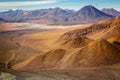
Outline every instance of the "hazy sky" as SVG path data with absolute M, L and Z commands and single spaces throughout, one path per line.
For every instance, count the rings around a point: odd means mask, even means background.
M 64 9 L 73 9 L 77 10 L 81 8 L 86 5 L 92 5 L 98 8 L 98 9 L 107 8 L 114 8 L 120 11 L 120 0 L 0 0 L 0 11 L 3 11 L 11 9 L 18 9 L 31 10 L 45 8 L 51 8 L 60 7 Z

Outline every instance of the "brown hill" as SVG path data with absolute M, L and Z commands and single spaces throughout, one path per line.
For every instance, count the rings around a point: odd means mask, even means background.
M 62 49 L 58 49 L 50 51 L 44 54 L 41 54 L 35 57 L 33 57 L 21 63 L 19 63 L 13 66 L 12 69 L 19 70 L 29 70 L 46 69 L 66 69 L 73 68 L 71 69 L 77 68 L 84 67 L 82 66 L 89 67 L 95 67 L 109 65 L 117 63 L 120 61 L 120 51 L 113 45 L 108 42 L 109 41 L 103 40 L 99 40 L 101 41 L 97 41 L 93 42 L 82 48 L 80 48 L 76 50 L 73 51 L 75 52 L 71 52 L 71 50 L 68 50 L 66 53 L 66 50 Z
M 72 37 L 73 36 L 79 36 L 84 37 L 85 36 L 95 39 L 102 39 L 102 38 L 106 39 L 110 38 L 114 36 L 120 36 L 119 33 L 120 35 L 120 17 L 117 17 L 113 20 L 107 21 L 94 24 L 87 28 L 81 29 L 77 29 L 72 31 L 66 32 L 62 37 L 61 35 L 61 39 L 65 39 L 65 40 Z
M 92 40 L 86 37 L 74 36 L 72 37 L 62 41 L 61 45 L 63 46 L 61 47 L 72 48 L 79 48 L 84 46 L 88 44 L 94 40 Z
M 78 36 L 83 37 L 85 36 L 90 37 L 88 36 L 93 35 L 102 31 L 103 30 L 109 29 L 111 27 L 110 24 L 111 26 L 111 21 L 107 21 L 105 22 L 97 23 L 92 25 L 89 27 L 81 29 L 78 29 L 64 33 L 65 34 L 61 36 L 61 39 L 65 40 L 70 38 L 74 36 Z
M 26 70 L 24 69 L 28 70 L 31 69 L 29 70 L 36 69 L 42 69 L 46 68 L 47 69 L 52 68 L 58 65 L 59 61 L 62 59 L 65 54 L 66 50 L 62 49 L 54 49 L 56 50 L 52 50 L 44 54 L 39 54 L 41 55 L 34 56 L 28 59 L 21 63 L 19 63 L 13 66 L 12 68 L 18 70 Z
M 78 68 L 82 66 L 89 66 L 87 67 L 91 66 L 89 67 L 94 66 L 96 66 L 109 65 L 117 63 L 120 61 L 120 51 L 114 46 L 107 41 L 105 40 L 99 40 L 101 41 L 96 41 L 84 47 L 70 56 L 65 62 L 63 65 L 69 65 L 65 67 L 68 68 L 66 67 L 74 68 Z
M 103 39 L 101 38 L 105 39 L 109 39 L 113 37 L 117 37 L 115 36 L 120 37 L 119 33 L 120 35 L 120 28 L 117 26 L 113 26 L 109 28 L 110 29 L 104 30 L 102 31 L 97 33 L 90 36 L 88 37 L 91 37 L 93 39 Z
M 112 26 L 108 29 L 103 31 L 104 32 L 100 32 L 94 35 L 96 36 L 94 37 L 99 36 L 98 39 L 102 38 L 107 39 L 117 36 L 118 37 L 120 37 L 119 33 L 120 35 L 120 17 L 116 17 L 115 19 L 111 21 L 111 25 L 109 26 Z M 98 34 L 99 34 L 99 35 L 98 36 Z M 101 34 L 101 35 L 100 36 L 100 34 Z

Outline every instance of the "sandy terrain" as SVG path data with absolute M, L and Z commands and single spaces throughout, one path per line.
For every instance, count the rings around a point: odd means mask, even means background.
M 67 43 L 64 49 L 58 49 L 62 46 L 59 45 L 60 42 L 59 39 L 64 33 L 77 29 L 82 29 L 89 28 L 90 24 L 83 25 L 67 26 L 54 26 L 42 25 L 34 24 L 22 23 L 24 24 L 16 23 L 6 23 L 4 24 L 0 24 L 0 30 L 1 28 L 0 35 L 0 53 L 4 53 L 5 58 L 2 58 L 3 54 L 0 54 L 0 59 L 1 57 L 0 63 L 2 62 L 6 64 L 6 68 L 11 68 L 11 65 L 15 65 L 15 66 L 12 66 L 14 70 L 8 69 L 10 70 L 6 69 L 0 70 L 3 72 L 10 73 L 12 73 L 8 75 L 15 75 L 17 80 L 89 80 L 120 80 L 120 68 L 119 70 L 120 65 L 119 63 L 114 65 L 111 65 L 115 62 L 112 60 L 116 60 L 115 63 L 119 61 L 118 57 L 116 57 L 118 48 L 114 48 L 114 44 L 113 46 L 112 43 L 115 40 L 119 40 L 119 38 L 113 38 L 109 39 L 110 43 L 105 40 L 97 41 L 93 43 L 91 39 L 75 37 L 69 40 L 66 40 Z M 37 68 L 38 65 L 36 65 L 37 62 L 37 64 L 41 62 L 44 58 L 44 54 L 48 54 L 46 58 L 44 66 L 45 65 L 47 65 L 47 62 L 51 61 L 50 65 L 54 64 L 54 62 L 58 64 L 59 65 L 57 62 L 65 53 L 66 52 L 68 53 L 64 56 L 68 56 L 66 59 L 66 57 L 62 59 L 63 63 L 66 62 L 65 64 L 60 63 L 60 65 L 61 66 L 57 66 L 58 68 L 62 66 L 69 64 L 67 63 L 74 64 L 69 66 L 75 67 L 77 68 L 75 69 L 71 69 L 66 67 L 62 69 L 45 69 L 47 70 Z M 80 60 L 81 57 L 78 55 L 81 55 L 83 59 L 81 62 L 83 64 L 92 66 L 97 64 L 98 65 L 104 62 L 105 59 L 105 66 L 109 61 L 109 66 L 105 67 L 86 67 L 86 68 L 78 66 L 77 60 Z M 107 34 L 112 31 L 111 27 L 106 33 L 105 31 L 98 33 L 97 34 L 91 37 L 94 39 L 98 37 L 102 37 L 106 34 Z M 19 70 L 19 69 L 15 71 L 15 67 L 17 69 L 18 68 L 20 67 L 23 66 L 23 70 Z M 28 69 L 26 69 L 30 66 L 32 66 L 31 71 Z M 4 25 L 6 29 L 1 29 Z M 96 59 L 98 59 L 98 57 L 100 58 L 97 63 Z M 72 45 L 75 45 L 73 49 L 69 48 L 74 46 Z M 84 42 L 85 44 L 81 44 L 80 42 Z M 67 49 L 71 49 L 72 50 L 65 51 Z M 34 68 L 34 64 L 31 63 L 35 62 L 35 66 Z M 84 45 L 88 46 L 82 47 L 80 47 Z M 97 58 L 95 55 L 97 51 Z M 59 51 L 59 54 L 55 53 Z M 89 43 L 93 44 L 87 45 Z M 80 68 L 78 70 L 77 67 L 79 67 Z M 27 26 L 28 27 L 30 28 L 28 30 Z M 36 27 L 40 27 L 41 28 L 36 28 Z M 111 49 L 109 51 L 108 47 L 109 48 Z M 113 54 L 114 52 L 115 50 L 115 54 Z M 100 34 L 105 33 L 102 35 Z M 17 63 L 21 63 L 19 64 L 18 65 Z M 90 40 L 91 42 L 88 42 Z M 75 53 L 75 55 L 72 54 Z M 107 54 L 111 53 L 110 54 L 110 55 Z M 37 61 L 40 60 L 42 60 L 41 61 Z M 88 54 L 87 56 L 85 55 Z M 17 67 L 17 68 L 16 67 L 16 63 Z M 35 68 L 37 69 L 32 69 Z

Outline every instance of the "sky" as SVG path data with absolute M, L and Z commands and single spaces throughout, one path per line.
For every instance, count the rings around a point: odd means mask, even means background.
M 41 9 L 52 8 L 59 7 L 65 9 L 71 9 L 78 10 L 83 7 L 87 5 L 92 5 L 98 8 L 98 9 L 107 8 L 113 8 L 120 11 L 120 0 L 0 0 L 0 12 L 5 11 L 12 9 L 16 9 L 29 10 Z

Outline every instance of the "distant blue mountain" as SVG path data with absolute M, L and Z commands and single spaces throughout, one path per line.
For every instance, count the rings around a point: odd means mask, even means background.
M 77 21 L 77 23 L 81 22 L 82 23 L 95 22 L 103 20 L 111 19 L 113 16 L 107 14 L 103 12 L 102 12 L 93 6 L 91 5 L 89 5 L 82 8 L 83 9 L 78 10 L 72 18 Z
M 112 8 L 107 8 L 109 9 L 105 8 L 101 10 L 103 12 L 110 15 L 116 16 L 120 16 L 120 11 L 118 11 Z
M 81 9 L 77 11 L 66 9 L 62 9 L 58 7 L 54 8 L 45 9 L 41 9 L 29 11 L 17 10 L 11 10 L 4 12 L 0 12 L 0 17 L 7 21 L 12 22 L 24 22 L 31 21 L 29 22 L 35 21 L 33 22 L 37 21 L 37 23 L 50 24 L 55 24 L 68 25 L 73 24 L 88 23 L 95 22 L 103 20 L 107 20 L 113 18 L 113 16 L 107 14 L 99 10 L 93 6 L 91 5 L 87 6 L 86 6 Z

